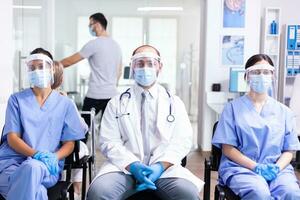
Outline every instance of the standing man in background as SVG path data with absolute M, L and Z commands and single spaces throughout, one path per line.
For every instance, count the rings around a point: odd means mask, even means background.
M 111 98 L 117 94 L 117 83 L 121 75 L 122 68 L 121 67 L 122 59 L 121 50 L 119 46 L 108 34 L 106 30 L 107 26 L 107 21 L 105 17 L 102 13 L 95 13 L 89 17 L 89 30 L 91 35 L 97 37 L 85 44 L 80 51 L 62 60 L 61 62 L 65 68 L 77 63 L 85 58 L 88 59 L 89 64 L 91 68 L 91 71 L 89 79 L 88 90 L 85 98 L 83 104 L 82 110 L 89 111 L 93 106 L 96 110 L 96 114 L 100 111 L 103 113 L 106 106 L 108 102 Z M 90 116 L 86 115 L 84 118 L 86 123 L 90 126 Z

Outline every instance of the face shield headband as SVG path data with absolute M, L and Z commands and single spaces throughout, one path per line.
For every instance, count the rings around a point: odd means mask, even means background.
M 269 64 L 256 64 L 258 65 L 253 65 L 246 69 L 246 73 L 251 72 L 249 71 L 260 70 L 269 70 L 273 72 L 274 72 L 274 66 L 273 66 Z
M 53 64 L 53 61 L 47 56 L 43 54 L 39 53 L 37 54 L 33 54 L 28 56 L 26 60 L 26 64 L 28 68 L 28 71 L 34 71 L 36 69 L 52 68 Z M 39 63 L 34 63 L 34 61 L 36 61 Z M 37 64 L 36 66 L 33 64 Z
M 131 62 L 131 68 L 136 68 L 136 67 L 140 68 L 144 66 L 147 66 L 145 65 L 146 63 L 149 68 L 150 67 L 158 66 L 160 62 L 160 56 L 157 55 L 157 54 L 150 52 L 140 52 L 142 53 L 138 53 L 133 56 L 132 55 Z

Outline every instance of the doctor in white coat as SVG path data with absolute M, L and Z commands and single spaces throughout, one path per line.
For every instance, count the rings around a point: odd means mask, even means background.
M 187 169 L 181 166 L 181 161 L 190 151 L 192 144 L 192 128 L 186 111 L 183 102 L 176 96 L 171 94 L 164 88 L 155 82 L 162 67 L 159 50 L 149 45 L 144 45 L 137 48 L 133 53 L 131 64 L 134 79 L 136 83 L 130 88 L 123 93 L 111 99 L 104 113 L 102 120 L 100 134 L 100 147 L 101 151 L 107 160 L 102 166 L 98 175 L 93 181 L 89 189 L 87 197 L 88 200 L 101 199 L 114 200 L 125 199 L 129 196 L 138 191 L 149 189 L 153 190 L 161 199 L 170 200 L 181 200 L 186 199 L 191 200 L 195 200 L 199 199 L 199 193 L 204 183 L 194 175 Z

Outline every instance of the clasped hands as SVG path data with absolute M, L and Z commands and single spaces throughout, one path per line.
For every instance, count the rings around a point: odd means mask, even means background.
M 257 164 L 253 170 L 255 173 L 261 176 L 267 181 L 271 181 L 275 179 L 280 170 L 279 166 L 275 164 Z
M 159 178 L 165 169 L 164 168 L 163 164 L 160 162 L 155 163 L 149 166 L 146 165 L 140 162 L 137 161 L 132 163 L 129 166 L 129 170 L 132 175 L 133 175 L 137 182 L 137 186 L 135 190 L 140 191 L 148 189 L 156 190 L 157 189 L 154 182 L 159 179 Z
M 55 153 L 47 152 L 37 151 L 32 157 L 35 159 L 40 161 L 44 163 L 49 171 L 51 175 L 57 175 L 59 171 L 58 160 L 57 155 Z

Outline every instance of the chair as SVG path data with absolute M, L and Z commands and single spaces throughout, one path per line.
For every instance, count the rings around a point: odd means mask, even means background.
M 86 115 L 90 115 L 90 125 L 88 135 L 91 135 L 90 148 L 89 146 L 90 151 L 91 151 L 89 156 L 85 156 L 81 159 L 86 160 L 87 160 L 89 172 L 89 182 L 90 184 L 93 178 L 94 178 L 96 174 L 95 173 L 95 148 L 96 150 L 95 143 L 95 134 L 96 130 L 95 123 L 95 118 L 96 112 L 95 108 L 93 108 L 89 111 L 80 111 L 81 116 Z M 87 165 L 82 169 L 85 170 L 86 170 Z M 83 171 L 83 174 L 87 172 Z
M 138 192 L 127 198 L 126 200 L 160 200 L 162 199 L 158 197 L 153 190 L 143 190 L 145 191 Z M 181 164 L 184 168 L 186 165 L 187 161 L 187 157 L 184 157 L 181 162 Z
M 222 154 L 222 150 L 213 145 L 212 146 L 212 150 L 211 155 L 209 159 L 205 159 L 204 177 L 204 181 L 205 183 L 204 188 L 203 199 L 206 200 L 210 200 L 210 196 L 211 176 L 211 172 L 214 171 L 218 171 L 219 165 L 220 165 L 220 161 Z M 231 200 L 238 200 L 241 198 L 235 194 L 229 187 L 220 185 L 220 184 L 215 185 L 214 198 L 216 200 L 222 200 L 226 199 Z M 213 135 L 217 126 L 218 122 L 216 122 L 213 127 Z
M 67 200 L 67 194 L 69 191 L 69 198 L 70 200 L 74 200 L 74 194 L 73 185 L 71 181 L 71 172 L 72 166 L 74 162 L 74 155 L 78 155 L 79 151 L 75 150 L 75 147 L 73 153 L 68 156 L 65 160 L 64 170 L 66 170 L 66 180 L 64 181 L 59 181 L 52 187 L 47 189 L 47 193 L 48 197 L 49 200 Z M 75 144 L 80 142 L 76 140 Z
M 71 170 L 74 163 L 79 162 L 79 148 L 78 150 L 79 141 L 75 141 L 75 147 L 72 153 L 65 159 L 64 170 L 66 170 L 66 180 L 62 181 L 58 181 L 54 186 L 47 189 L 47 193 L 48 197 L 49 200 L 67 200 L 67 194 L 69 191 L 69 200 L 74 200 L 74 193 L 71 180 Z M 0 144 L 1 145 L 2 143 L 2 138 L 4 127 L 3 128 L 1 133 Z M 0 200 L 5 200 L 5 199 L 1 194 L 0 196 Z

